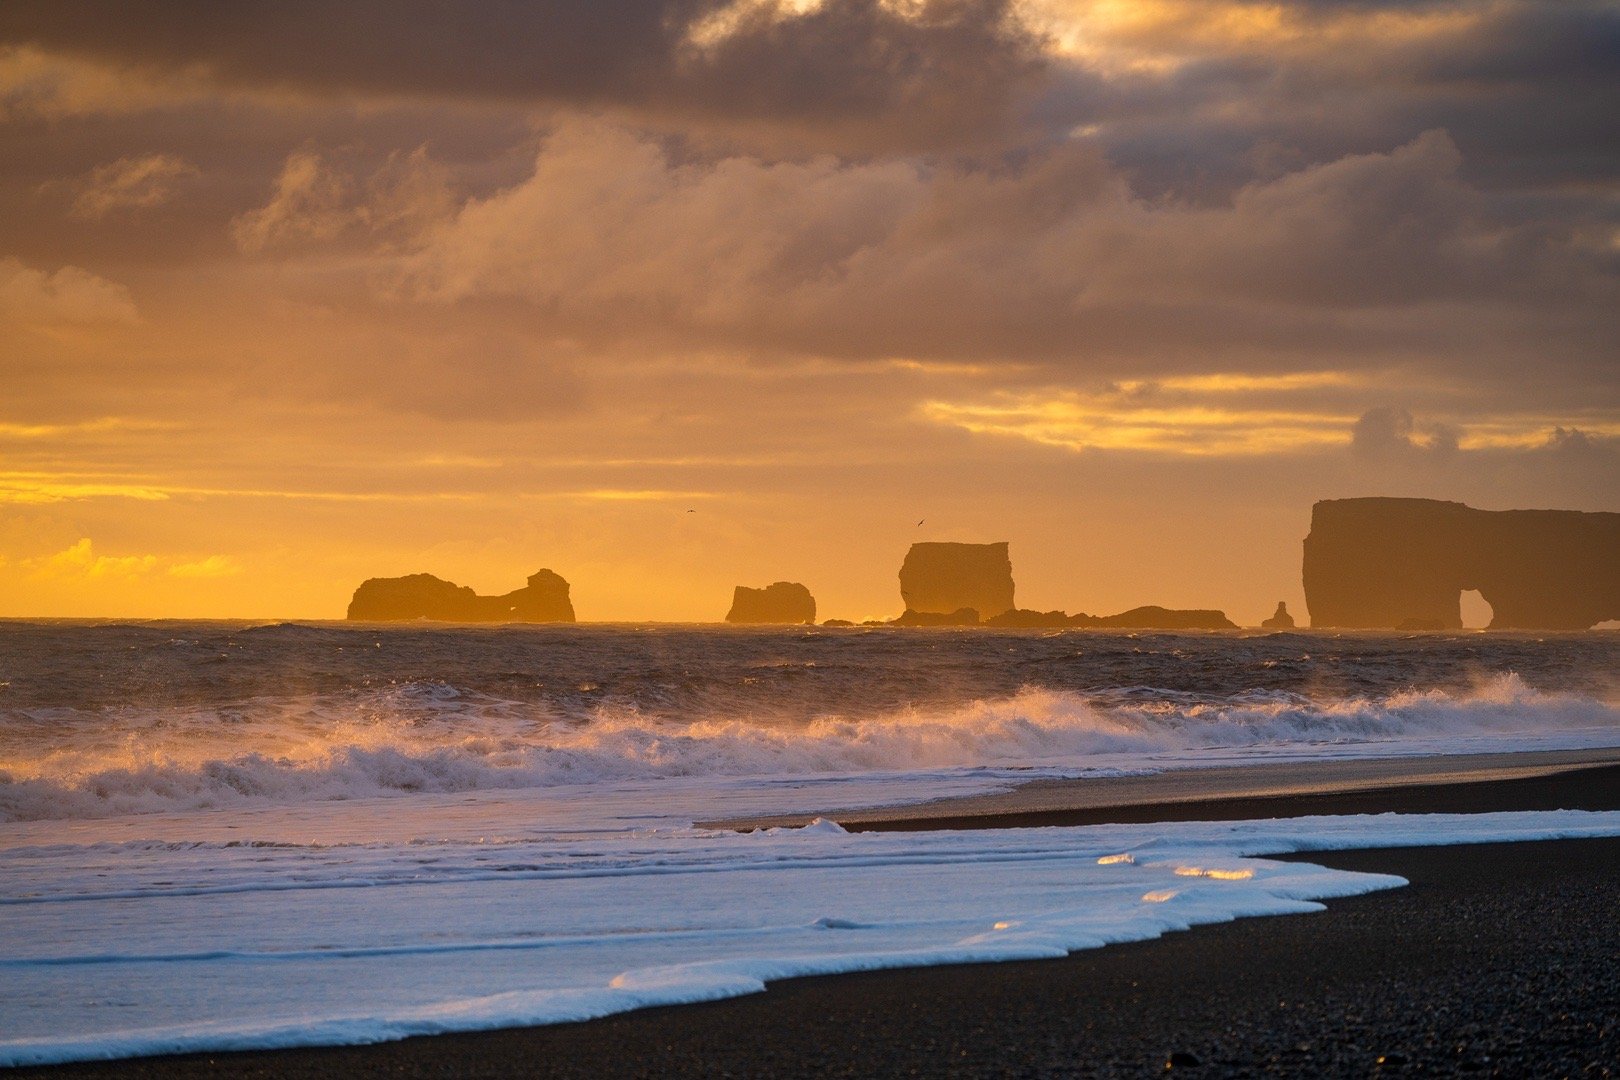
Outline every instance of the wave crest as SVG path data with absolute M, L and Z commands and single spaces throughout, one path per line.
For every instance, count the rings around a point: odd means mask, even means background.
M 0 821 L 20 821 L 350 799 L 410 793 L 448 793 L 681 777 L 820 775 L 1014 766 L 1087 767 L 1176 752 L 1297 747 L 1361 747 L 1363 754 L 1424 740 L 1432 749 L 1480 749 L 1480 739 L 1595 733 L 1589 745 L 1620 742 L 1620 709 L 1601 700 L 1536 691 L 1510 673 L 1494 677 L 1467 694 L 1409 690 L 1380 699 L 1311 700 L 1292 694 L 1250 694 L 1221 703 L 1189 702 L 1139 688 L 1092 695 L 1038 689 L 945 711 L 905 710 L 869 720 L 826 717 L 799 724 L 768 723 L 734 716 L 678 724 L 632 710 L 601 711 L 588 723 L 561 721 L 503 701 L 471 705 L 448 686 L 425 686 L 339 717 L 331 705 L 294 709 L 284 702 L 221 735 L 200 718 L 156 724 L 168 735 L 115 738 L 113 747 L 71 753 L 58 749 L 0 771 Z M 432 706 L 455 706 L 436 717 Z

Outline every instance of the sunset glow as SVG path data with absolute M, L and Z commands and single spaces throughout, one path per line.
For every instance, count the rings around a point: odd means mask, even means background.
M 210 616 L 336 618 L 361 579 L 426 571 L 498 593 L 545 565 L 568 577 L 581 620 L 715 620 L 738 582 L 806 581 L 827 617 L 893 617 L 898 562 L 913 540 L 1011 541 L 1022 596 L 1039 606 L 1108 611 L 1159 598 L 1260 618 L 1280 598 L 1299 604 L 1298 547 L 1314 500 L 1377 493 L 1515 506 L 1611 509 L 1620 483 L 1620 289 L 1613 63 L 1585 47 L 1615 25 L 1607 3 L 1335 4 L 1168 0 L 756 0 L 490 13 L 428 5 L 374 15 L 320 2 L 273 26 L 246 12 L 188 17 L 161 5 L 23 3 L 0 14 L 0 616 Z

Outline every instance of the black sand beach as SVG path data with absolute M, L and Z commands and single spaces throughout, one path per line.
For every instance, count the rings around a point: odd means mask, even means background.
M 376 1046 L 192 1056 L 17 1070 L 18 1077 L 380 1077 L 945 1076 L 1026 1077 L 1149 1076 L 1171 1071 L 1192 1076 L 1455 1075 L 1519 1077 L 1612 1076 L 1620 1065 L 1620 840 L 1582 840 L 1437 848 L 1401 848 L 1300 856 L 1301 861 L 1404 876 L 1410 887 L 1330 903 L 1322 914 L 1249 919 L 1047 961 L 893 971 L 788 981 L 762 994 L 713 1004 L 648 1010 L 589 1023 L 418 1039 Z M 1267 802 L 1269 814 L 1486 809 L 1620 808 L 1620 767 L 1605 766 L 1527 778 L 1452 785 L 1450 793 L 1397 787 L 1382 802 L 1368 791 Z M 1158 809 L 1187 819 L 1187 804 Z

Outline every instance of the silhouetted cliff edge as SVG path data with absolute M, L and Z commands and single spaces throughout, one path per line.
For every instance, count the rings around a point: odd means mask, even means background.
M 1304 542 L 1303 579 L 1312 627 L 1371 628 L 1424 627 L 1460 629 L 1460 592 L 1477 589 L 1493 609 L 1492 629 L 1586 629 L 1601 621 L 1620 618 L 1620 514 L 1553 510 L 1481 511 L 1454 502 L 1396 498 L 1363 498 L 1317 502 L 1313 509 L 1311 530 Z
M 776 582 L 763 589 L 736 586 L 732 605 L 726 617 L 726 622 L 749 624 L 814 624 L 816 616 L 816 606 L 814 598 L 806 586 L 795 582 Z
M 574 622 L 575 618 L 567 581 L 547 568 L 529 577 L 527 587 L 499 596 L 480 596 L 471 589 L 424 573 L 392 578 L 375 578 L 365 581 L 355 592 L 347 611 L 347 619 L 361 621 L 392 621 L 422 619 L 459 622 Z
M 920 614 L 952 614 L 969 608 L 981 619 L 988 619 L 1014 608 L 1014 585 L 1007 541 L 985 544 L 922 542 L 911 545 L 899 573 L 901 595 L 908 612 Z

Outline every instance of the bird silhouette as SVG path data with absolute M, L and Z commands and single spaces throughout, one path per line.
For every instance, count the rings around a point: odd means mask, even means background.
M 926 519 L 920 519 L 917 524 L 918 528 L 919 527 L 923 524 Z

